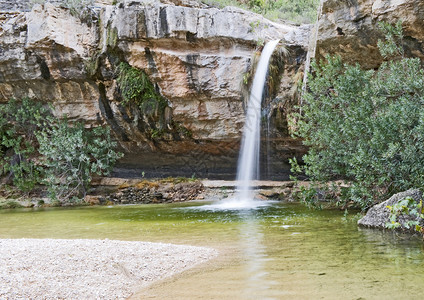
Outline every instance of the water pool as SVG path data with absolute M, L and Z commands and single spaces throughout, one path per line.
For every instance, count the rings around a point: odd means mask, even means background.
M 39 209 L 5 210 L 0 212 L 0 238 L 73 238 L 134 240 L 183 244 L 213 247 L 220 251 L 220 257 L 202 266 L 188 271 L 176 277 L 153 285 L 135 295 L 134 299 L 371 299 L 421 299 L 424 291 L 421 281 L 424 271 L 424 256 L 423 243 L 420 239 L 374 230 L 358 228 L 355 219 L 345 218 L 340 211 L 311 211 L 298 204 L 275 203 L 252 210 L 202 210 L 206 202 L 193 203 L 158 205 Z

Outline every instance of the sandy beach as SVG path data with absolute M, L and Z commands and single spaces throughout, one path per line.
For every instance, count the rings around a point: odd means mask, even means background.
M 0 239 L 0 299 L 124 299 L 130 296 L 135 292 L 155 281 L 174 275 L 217 256 L 217 251 L 209 248 L 169 244 L 129 241 L 101 240 L 65 240 L 43 239 Z

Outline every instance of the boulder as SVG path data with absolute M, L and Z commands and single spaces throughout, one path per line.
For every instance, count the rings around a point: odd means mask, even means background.
M 393 195 L 392 197 L 385 201 L 370 208 L 365 216 L 358 221 L 358 225 L 366 227 L 385 229 L 385 224 L 390 221 L 389 219 L 390 211 L 386 206 L 392 206 L 399 202 L 407 197 L 411 197 L 418 203 L 421 198 L 422 200 L 422 192 L 417 189 L 410 189 L 410 190 Z M 406 222 L 411 221 L 420 220 L 415 216 L 403 215 L 398 217 L 398 222 L 402 225 L 406 223 Z M 404 229 L 404 226 L 400 227 Z
M 84 198 L 84 202 L 90 205 L 99 205 L 101 203 L 100 198 L 102 197 L 98 196 L 90 195 L 86 195 Z

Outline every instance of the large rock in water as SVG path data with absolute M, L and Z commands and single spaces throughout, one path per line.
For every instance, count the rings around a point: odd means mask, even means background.
M 244 122 L 243 87 L 243 76 L 252 65 L 258 40 L 283 39 L 291 54 L 283 75 L 279 99 L 286 104 L 281 106 L 281 111 L 272 115 L 282 119 L 275 121 L 281 129 L 270 141 L 271 160 L 279 178 L 288 173 L 287 158 L 305 151 L 300 142 L 288 137 L 285 115 L 290 102 L 291 87 L 296 79 L 294 75 L 301 69 L 306 56 L 309 26 L 289 26 L 271 22 L 256 14 L 230 7 L 221 10 L 200 5 L 192 5 L 190 1 L 165 0 L 125 1 L 117 5 L 97 5 L 89 9 L 82 20 L 73 16 L 68 10 L 49 4 L 37 5 L 29 12 L 16 12 L 11 10 L 25 6 L 25 0 L 20 0 L 18 5 L 13 6 L 0 2 L 0 29 L 0 103 L 15 98 L 31 97 L 53 104 L 57 115 L 66 114 L 70 121 L 82 121 L 89 126 L 109 123 L 126 156 L 120 163 L 124 168 L 134 167 L 136 173 L 126 173 L 141 176 L 141 169 L 148 176 L 170 174 L 174 175 L 221 176 L 233 177 L 236 167 L 241 131 Z M 171 132 L 153 140 L 145 132 L 150 120 L 136 112 L 122 107 L 120 90 L 117 84 L 117 61 L 124 61 L 146 73 L 157 91 L 166 99 L 168 106 L 162 117 L 170 128 L 182 129 L 186 135 Z
M 386 206 L 392 206 L 396 204 L 406 198 L 409 197 L 413 198 L 417 203 L 422 199 L 422 192 L 417 189 L 412 189 L 407 191 L 396 194 L 387 200 L 381 203 L 370 208 L 365 216 L 358 221 L 358 225 L 366 227 L 385 229 L 385 224 L 389 222 L 390 211 Z M 401 225 L 401 229 L 405 229 L 404 224 L 409 221 L 421 221 L 418 217 L 414 216 L 407 215 L 399 216 L 398 221 Z
M 322 4 L 322 13 L 319 18 L 318 25 L 318 32 L 316 40 L 316 57 L 321 60 L 325 54 L 340 55 L 345 63 L 359 63 L 364 67 L 369 69 L 378 67 L 381 63 L 383 59 L 379 53 L 377 46 L 377 41 L 383 37 L 377 26 L 378 22 L 383 21 L 394 24 L 400 19 L 403 23 L 406 51 L 409 56 L 424 58 L 424 51 L 422 44 L 424 41 L 424 1 L 419 0 L 324 0 Z

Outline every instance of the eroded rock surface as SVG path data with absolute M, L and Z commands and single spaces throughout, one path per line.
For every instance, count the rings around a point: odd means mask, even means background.
M 53 103 L 56 111 L 60 115 L 67 114 L 69 119 L 82 120 L 88 124 L 93 124 L 98 121 L 99 109 L 98 103 L 99 95 L 97 84 L 93 81 L 87 79 L 84 62 L 90 55 L 91 48 L 96 47 L 96 33 L 94 28 L 82 23 L 79 19 L 72 17 L 68 11 L 48 3 L 44 6 L 38 5 L 30 13 L 0 13 L 3 18 L 0 29 L 0 39 L 2 55 L 0 57 L 0 103 L 13 98 L 20 99 L 25 97 L 36 98 L 41 101 Z
M 282 39 L 291 53 L 283 78 L 279 98 L 283 103 L 290 94 L 294 76 L 301 68 L 306 55 L 309 26 L 296 27 L 273 23 L 258 15 L 235 8 L 216 9 L 184 1 L 126 1 L 118 5 L 103 5 L 108 1 L 100 1 L 88 10 L 90 16 L 79 19 L 70 14 L 69 10 L 57 7 L 50 3 L 35 6 L 30 12 L 14 12 L 4 9 L 0 14 L 0 103 L 15 98 L 31 97 L 53 104 L 57 115 L 66 114 L 71 121 L 83 121 L 89 127 L 109 123 L 126 156 L 121 165 L 154 172 L 162 162 L 161 173 L 190 168 L 182 174 L 191 175 L 193 169 L 202 170 L 198 176 L 234 172 L 237 158 L 241 131 L 244 121 L 243 95 L 243 75 L 252 65 L 252 58 L 258 48 L 258 40 Z M 156 128 L 150 119 L 133 107 L 123 107 L 121 91 L 116 81 L 118 64 L 124 62 L 145 72 L 158 92 L 167 100 L 167 107 L 160 116 L 156 116 L 162 123 L 162 128 Z M 273 169 L 287 171 L 284 161 L 303 149 L 300 142 L 291 140 L 286 131 L 285 108 L 283 104 L 272 116 L 281 118 L 279 128 L 270 145 L 275 156 Z
M 158 183 L 145 181 L 129 187 L 121 187 L 118 192 L 108 195 L 105 197 L 100 197 L 100 203 L 129 204 L 140 204 L 165 203 L 186 201 L 195 200 L 203 190 L 203 186 L 200 181 L 175 183 L 169 182 L 160 182 Z
M 379 66 L 383 59 L 380 55 L 377 46 L 377 41 L 383 37 L 377 27 L 378 22 L 383 21 L 395 24 L 400 19 L 403 23 L 406 51 L 407 55 L 424 58 L 424 54 L 422 44 L 424 40 L 424 2 L 420 0 L 359 0 L 355 1 L 345 0 L 324 0 L 322 6 L 322 13 L 319 19 L 318 28 L 317 49 L 317 58 L 320 59 L 326 54 L 336 55 L 341 55 L 344 61 L 350 63 L 354 63 L 359 62 L 363 67 L 370 68 L 375 68 Z

